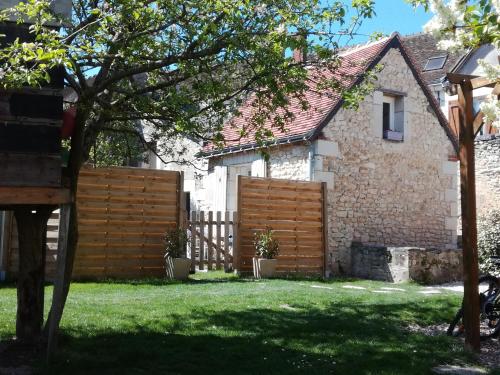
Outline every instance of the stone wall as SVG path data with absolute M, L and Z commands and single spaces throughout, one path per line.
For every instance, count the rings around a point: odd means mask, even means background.
M 277 148 L 273 148 L 267 165 L 267 177 L 273 178 L 299 180 L 309 180 L 309 147 L 301 144 L 293 144 L 295 145 L 278 146 Z
M 338 145 L 338 157 L 324 158 L 324 167 L 333 168 L 335 176 L 333 188 L 328 190 L 329 228 L 329 256 L 334 273 L 350 273 L 350 248 L 353 241 L 360 242 L 366 245 L 405 246 L 444 248 L 456 248 L 457 198 L 456 162 L 448 162 L 448 155 L 451 151 L 451 143 L 440 125 L 425 96 L 399 51 L 393 48 L 382 60 L 383 69 L 378 75 L 377 90 L 360 104 L 358 111 L 341 109 L 323 131 L 323 139 L 336 141 Z M 384 90 L 402 92 L 404 103 L 404 142 L 390 142 L 382 137 L 381 98 Z
M 479 136 L 475 143 L 475 166 L 476 188 L 476 199 L 477 215 L 479 219 L 484 214 L 491 210 L 500 210 L 500 136 L 492 134 L 491 135 Z M 459 199 L 458 206 L 458 213 L 457 232 L 460 236 L 462 233 L 461 210 Z M 460 172 L 457 166 L 457 189 L 460 198 Z
M 378 280 L 393 282 L 401 282 L 411 280 L 428 284 L 437 284 L 454 281 L 461 280 L 463 270 L 462 261 L 462 251 L 450 249 L 443 250 L 408 247 L 373 247 L 354 244 L 351 250 L 352 275 L 357 277 Z
M 475 142 L 476 172 L 476 195 L 478 216 L 492 209 L 500 210 L 500 137 L 493 135 Z

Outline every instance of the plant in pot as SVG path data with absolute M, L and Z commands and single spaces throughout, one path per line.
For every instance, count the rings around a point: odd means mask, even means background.
M 166 274 L 168 279 L 185 280 L 188 278 L 191 264 L 191 260 L 185 256 L 185 245 L 187 242 L 187 235 L 184 229 L 178 228 L 166 233 L 164 237 L 165 247 Z
M 267 278 L 275 276 L 276 272 L 277 259 L 275 259 L 279 252 L 279 243 L 273 236 L 273 232 L 269 227 L 265 231 L 255 234 L 254 246 L 256 251 L 255 256 L 253 259 L 253 269 L 255 278 Z

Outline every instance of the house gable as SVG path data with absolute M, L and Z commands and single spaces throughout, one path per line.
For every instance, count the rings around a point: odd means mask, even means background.
M 443 128 L 455 150 L 458 150 L 458 141 L 449 127 L 448 121 L 440 109 L 439 104 L 425 82 L 413 59 L 402 42 L 399 33 L 394 33 L 391 37 L 374 44 L 358 47 L 352 51 L 346 52 L 346 56 L 366 62 L 364 71 L 372 70 L 391 49 L 395 48 L 400 51 L 418 85 L 425 95 L 430 106 L 439 120 L 439 125 Z M 269 146 L 302 141 L 312 141 L 318 138 L 324 128 L 342 107 L 345 102 L 338 96 L 325 96 L 319 99 L 313 97 L 312 107 L 316 107 L 316 114 L 311 115 L 311 111 L 305 112 L 299 109 L 295 109 L 295 117 L 291 124 L 287 125 L 288 132 L 278 134 L 275 139 L 268 144 Z M 222 151 L 209 146 L 201 153 L 207 156 L 219 155 L 228 152 L 236 152 L 254 148 L 257 146 L 251 135 L 247 139 L 235 140 L 237 126 L 245 126 L 245 116 L 234 119 L 235 123 L 227 123 L 223 132 L 226 138 L 230 140 L 227 146 Z M 351 87 L 361 84 L 364 78 L 361 74 L 358 79 L 348 85 Z M 241 110 L 248 118 L 251 105 L 247 103 Z M 272 126 L 271 122 L 268 126 Z

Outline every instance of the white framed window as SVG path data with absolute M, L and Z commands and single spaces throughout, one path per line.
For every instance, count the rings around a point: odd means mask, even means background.
M 382 116 L 383 128 L 384 132 L 389 130 L 393 131 L 395 130 L 394 125 L 394 118 L 395 102 L 395 98 L 393 97 L 384 95 L 382 105 Z
M 400 142 L 404 140 L 404 123 L 405 119 L 404 108 L 404 95 L 388 95 L 384 94 L 382 100 L 382 119 L 383 138 L 387 140 Z

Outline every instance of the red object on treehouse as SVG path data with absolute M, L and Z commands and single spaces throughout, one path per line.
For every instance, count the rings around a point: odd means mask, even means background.
M 73 135 L 75 127 L 76 111 L 76 107 L 74 106 L 70 106 L 63 114 L 63 122 L 61 130 L 61 136 L 63 139 L 67 139 L 71 137 Z

